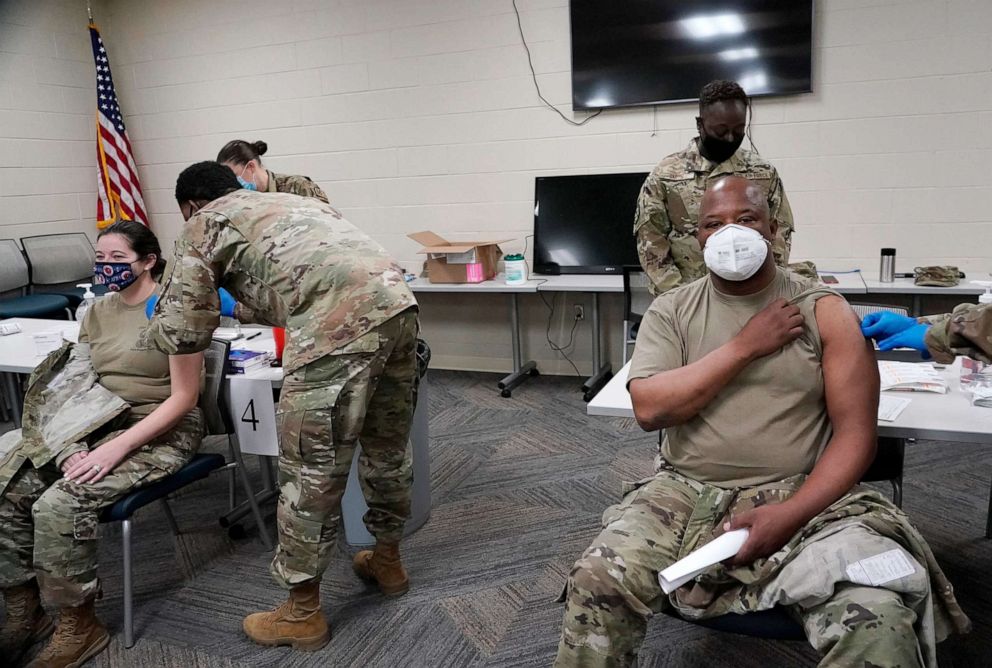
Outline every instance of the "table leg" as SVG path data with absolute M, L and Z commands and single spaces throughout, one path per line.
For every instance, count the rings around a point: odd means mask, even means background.
M 582 387 L 584 401 L 590 401 L 609 380 L 612 376 L 612 369 L 610 363 L 602 361 L 602 333 L 600 321 L 599 302 L 599 293 L 592 292 L 592 357 L 593 375 L 586 380 Z
M 15 429 L 21 428 L 21 418 L 23 407 L 17 380 L 16 374 L 10 373 L 4 373 L 3 376 L 7 391 L 10 397 L 12 412 L 12 418 Z
M 913 294 L 912 297 L 912 305 L 911 307 L 912 311 L 911 315 L 914 317 L 918 317 L 921 316 L 922 307 L 921 304 L 922 300 L 920 294 Z
M 511 397 L 513 389 L 519 385 L 530 376 L 538 374 L 535 361 L 522 362 L 521 339 L 519 321 L 518 298 L 517 293 L 509 293 L 510 298 L 511 332 L 511 338 L 513 362 L 513 371 L 498 382 L 498 387 L 501 391 L 501 396 L 505 398 Z

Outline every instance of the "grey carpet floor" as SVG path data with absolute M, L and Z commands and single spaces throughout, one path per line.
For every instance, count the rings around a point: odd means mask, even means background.
M 226 504 L 226 478 L 214 477 L 184 491 L 172 504 L 184 534 L 174 539 L 158 507 L 149 507 L 138 513 L 135 528 L 136 646 L 126 650 L 121 643 L 122 610 L 118 527 L 104 527 L 100 570 L 105 593 L 97 609 L 115 636 L 109 650 L 91 663 L 94 667 L 319 666 L 427 667 L 549 666 L 554 656 L 563 609 L 555 600 L 571 564 L 597 532 L 601 511 L 618 497 L 621 482 L 649 475 L 655 440 L 630 420 L 587 417 L 575 379 L 538 377 L 517 390 L 509 401 L 496 395 L 494 374 L 432 372 L 430 399 L 433 512 L 427 525 L 404 542 L 404 559 L 414 583 L 410 593 L 398 599 L 386 599 L 351 575 L 350 547 L 340 544 L 322 583 L 324 609 L 333 627 L 333 639 L 325 649 L 312 654 L 256 647 L 241 634 L 243 615 L 278 604 L 284 595 L 268 578 L 269 557 L 250 526 L 247 539 L 231 540 L 215 519 Z M 933 547 L 976 628 L 969 636 L 950 638 L 939 647 L 941 666 L 956 668 L 992 666 L 992 542 L 982 538 L 992 465 L 992 447 L 919 441 L 909 449 L 904 506 Z M 817 656 L 806 644 L 762 641 L 712 632 L 664 616 L 652 621 L 641 655 L 640 666 L 731 667 L 812 666 Z

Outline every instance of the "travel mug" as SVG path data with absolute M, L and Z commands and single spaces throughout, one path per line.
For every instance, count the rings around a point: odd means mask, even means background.
M 896 248 L 881 248 L 879 282 L 894 283 Z

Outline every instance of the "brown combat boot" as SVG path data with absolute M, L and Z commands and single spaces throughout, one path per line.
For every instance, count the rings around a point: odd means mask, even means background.
M 294 587 L 290 590 L 289 598 L 285 603 L 271 611 L 251 614 L 244 619 L 243 626 L 245 633 L 256 643 L 267 646 L 278 646 L 289 645 L 294 649 L 306 651 L 317 651 L 330 641 L 330 630 L 320 606 L 319 580 Z
M 41 605 L 37 581 L 33 579 L 27 584 L 9 588 L 3 591 L 6 607 L 6 619 L 4 627 L 0 632 L 0 656 L 11 665 L 16 665 L 27 649 L 33 644 L 49 636 L 54 628 L 53 622 Z
M 57 627 L 49 642 L 27 667 L 29 668 L 77 668 L 104 650 L 109 643 L 110 637 L 106 629 L 95 616 L 93 600 L 80 606 L 72 608 L 64 608 L 60 611 Z
M 353 567 L 356 574 L 365 580 L 377 582 L 381 591 L 388 596 L 399 596 L 405 594 L 409 588 L 409 578 L 400 560 L 399 547 L 399 542 L 389 542 L 377 541 L 374 551 L 370 550 L 363 550 L 356 554 L 353 561 Z

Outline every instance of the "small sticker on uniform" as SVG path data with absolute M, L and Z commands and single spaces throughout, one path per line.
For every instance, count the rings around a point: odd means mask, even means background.
M 902 549 L 893 549 L 850 564 L 846 570 L 847 576 L 852 583 L 873 586 L 879 586 L 906 576 L 914 574 L 916 570 L 915 563 L 909 560 Z

